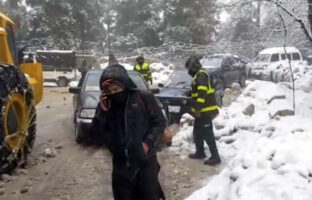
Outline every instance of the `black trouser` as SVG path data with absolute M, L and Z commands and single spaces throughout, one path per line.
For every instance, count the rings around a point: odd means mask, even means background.
M 203 152 L 204 154 L 204 142 L 205 140 L 208 146 L 210 151 L 210 152 L 213 157 L 219 157 L 219 156 L 215 140 L 214 136 L 212 120 L 211 117 L 207 116 L 199 118 L 195 118 L 194 128 L 193 132 L 195 145 L 196 147 L 196 153 L 202 154 Z
M 157 160 L 157 156 L 155 156 L 148 159 L 144 165 L 139 169 L 134 169 L 127 167 L 124 163 L 116 161 L 117 160 L 113 159 L 113 166 L 112 181 L 114 200 L 156 200 L 165 199 L 158 178 L 158 174 L 160 170 L 160 166 Z

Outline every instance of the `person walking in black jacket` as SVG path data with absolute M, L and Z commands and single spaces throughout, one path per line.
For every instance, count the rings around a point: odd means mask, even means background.
M 129 77 L 124 67 L 118 64 L 115 64 L 108 67 L 104 70 L 100 80 L 100 86 L 102 93 L 90 131 L 91 138 L 104 142 L 106 146 L 112 154 L 113 162 L 112 183 L 114 200 L 156 200 L 165 199 L 163 192 L 158 179 L 158 175 L 160 168 L 156 154 L 156 145 L 161 135 L 165 132 L 166 120 L 152 93 L 137 90 L 136 86 Z

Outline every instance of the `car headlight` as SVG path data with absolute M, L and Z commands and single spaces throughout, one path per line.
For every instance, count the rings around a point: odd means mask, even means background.
M 82 109 L 80 113 L 80 117 L 83 118 L 87 118 L 91 119 L 94 118 L 96 110 L 94 109 Z

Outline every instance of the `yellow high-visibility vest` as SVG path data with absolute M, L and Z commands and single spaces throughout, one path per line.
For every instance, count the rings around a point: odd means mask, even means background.
M 194 76 L 194 78 L 192 84 L 192 91 L 191 95 L 193 99 L 194 105 L 193 103 L 191 110 L 191 111 L 195 113 L 196 109 L 194 104 L 196 103 L 198 103 L 203 104 L 203 105 L 200 111 L 202 113 L 213 114 L 217 114 L 219 108 L 216 101 L 215 95 L 215 91 L 213 87 L 211 85 L 208 72 L 202 69 Z M 203 73 L 208 76 L 208 84 L 206 85 L 201 84 L 197 84 L 197 81 L 199 73 Z

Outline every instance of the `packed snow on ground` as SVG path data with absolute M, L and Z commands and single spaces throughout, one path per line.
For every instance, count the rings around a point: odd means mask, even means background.
M 306 84 L 312 84 L 312 79 L 311 72 L 306 72 L 296 82 L 297 86 L 296 95 L 296 116 L 282 116 L 271 117 L 280 105 L 279 109 L 292 109 L 292 91 L 289 84 L 281 83 L 276 84 L 271 82 L 259 81 L 251 82 L 240 96 L 229 107 L 221 109 L 218 117 L 214 120 L 215 130 L 215 134 L 219 151 L 223 161 L 221 173 L 213 177 L 207 177 L 208 184 L 192 194 L 186 200 L 278 200 L 310 200 L 312 196 L 312 144 L 312 93 L 305 91 L 304 88 L 308 88 Z M 194 151 L 194 146 L 192 140 L 192 135 L 191 116 L 187 115 L 183 117 L 181 131 L 175 136 L 171 150 L 180 153 L 182 157 L 186 158 L 187 154 Z M 251 116 L 247 116 L 243 112 L 250 104 L 254 104 L 255 108 L 255 113 Z M 274 95 L 286 95 L 286 100 L 275 100 L 268 104 L 268 102 Z M 209 156 L 209 151 L 207 147 L 207 153 Z
M 57 83 L 55 82 L 44 82 L 43 85 L 45 87 L 57 87 Z

